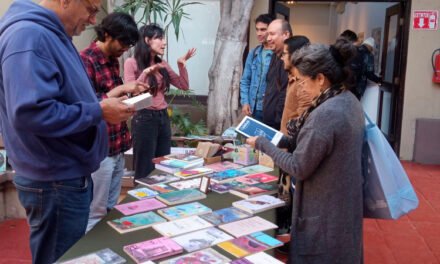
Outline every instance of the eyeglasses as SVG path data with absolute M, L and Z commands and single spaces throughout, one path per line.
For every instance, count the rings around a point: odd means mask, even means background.
M 295 84 L 296 85 L 300 86 L 302 87 L 305 83 L 306 81 L 310 79 L 310 77 L 305 78 L 302 80 L 295 76 L 294 78 Z
M 98 13 L 99 11 L 99 7 L 95 6 L 90 0 L 83 0 L 86 1 L 88 3 L 88 7 L 87 5 L 86 8 L 89 14 L 89 18 L 95 17 Z

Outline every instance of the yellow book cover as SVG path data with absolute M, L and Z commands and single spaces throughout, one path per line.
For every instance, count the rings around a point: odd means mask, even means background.
M 234 256 L 239 258 L 242 257 L 249 255 L 250 253 L 245 250 L 241 248 L 229 241 L 227 241 L 225 242 L 220 243 L 216 246 L 218 246 L 227 252 Z

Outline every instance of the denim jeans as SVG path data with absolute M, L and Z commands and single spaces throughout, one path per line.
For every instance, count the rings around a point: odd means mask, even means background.
M 121 181 L 124 171 L 125 162 L 123 153 L 109 157 L 106 157 L 100 164 L 99 169 L 92 174 L 93 186 L 93 199 L 90 208 L 89 218 L 87 228 L 87 232 L 95 226 L 107 213 L 110 210 L 117 204 L 121 189 Z
M 252 117 L 257 120 L 261 122 L 263 122 L 263 111 L 261 110 L 256 110 L 252 113 Z
M 146 177 L 150 172 L 154 170 L 154 165 L 152 161 L 153 158 L 163 156 L 169 154 L 171 149 L 171 130 L 169 117 L 166 109 L 160 110 L 154 110 L 144 109 L 137 112 L 134 116 L 132 121 L 133 149 L 134 158 L 135 176 L 136 179 Z
M 33 180 L 20 176 L 15 176 L 14 181 L 21 204 L 25 208 L 30 229 L 30 247 L 32 255 L 32 261 L 39 264 L 52 263 L 60 257 L 75 243 L 84 235 L 86 229 L 90 203 L 91 201 L 93 184 L 90 176 L 85 176 L 69 180 L 43 182 Z

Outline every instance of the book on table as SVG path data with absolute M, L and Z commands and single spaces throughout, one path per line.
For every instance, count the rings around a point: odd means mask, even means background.
M 231 254 L 239 258 L 270 249 L 284 245 L 282 242 L 262 232 L 258 232 L 252 234 L 232 239 L 233 240 L 226 241 L 218 244 L 219 247 Z
M 130 189 L 127 193 L 131 196 L 137 199 L 141 200 L 150 198 L 154 197 L 159 193 L 155 191 L 144 187 L 142 188 L 138 188 L 131 190 Z
M 241 169 L 229 169 L 227 170 L 213 173 L 210 175 L 211 181 L 211 182 L 216 183 L 223 183 L 234 180 L 239 177 L 246 175 L 246 173 L 241 171 L 239 170 Z
M 284 201 L 280 199 L 270 195 L 263 195 L 259 196 L 234 202 L 231 204 L 235 207 L 251 214 L 255 214 L 271 209 L 283 206 L 286 205 Z
M 178 153 L 176 154 L 171 154 L 164 156 L 167 159 L 172 160 L 176 160 L 191 163 L 199 162 L 203 162 L 203 158 L 190 153 L 180 154 L 182 153 Z
M 191 263 L 206 264 L 220 264 L 229 263 L 230 259 L 222 255 L 218 252 L 211 248 L 207 248 L 199 251 L 194 252 L 181 256 L 164 261 L 163 261 L 158 264 L 187 264 Z
M 244 219 L 229 223 L 225 224 L 219 226 L 219 228 L 234 236 L 235 237 L 239 237 L 251 234 L 257 232 L 264 231 L 277 228 L 278 226 L 258 216 L 253 217 Z
M 210 227 L 212 227 L 212 224 L 203 219 L 198 216 L 191 216 L 167 222 L 166 222 L 153 225 L 153 229 L 154 229 L 162 235 L 168 237 L 172 237 L 192 232 Z
M 212 173 L 213 172 L 211 169 L 203 167 L 199 167 L 201 168 L 185 169 L 184 169 L 178 172 L 174 173 L 175 176 L 182 178 L 192 178 L 201 176 Z
M 187 189 L 197 189 L 200 187 L 201 181 L 201 177 L 197 178 L 193 178 L 186 180 L 177 181 L 169 183 L 169 185 L 176 189 L 180 190 Z
M 180 178 L 168 173 L 158 173 L 160 174 L 156 174 L 150 175 L 146 177 L 140 178 L 135 180 L 137 183 L 148 186 L 155 185 L 161 183 L 166 183 L 175 181 L 180 180 Z
M 155 164 L 155 169 L 159 170 L 164 172 L 173 174 L 180 171 L 182 169 L 180 168 L 179 168 L 168 166 L 161 164 Z
M 260 173 L 256 174 L 248 175 L 238 178 L 237 181 L 250 185 L 261 183 L 268 183 L 278 181 L 278 177 L 264 173 Z
M 233 239 L 233 237 L 222 231 L 214 227 L 209 228 L 193 232 L 183 235 L 171 238 L 176 242 L 184 248 L 187 252 L 191 252 L 211 247 L 219 243 L 229 240 Z
M 89 263 L 112 264 L 119 264 L 126 263 L 126 260 L 108 248 L 106 248 L 101 250 L 84 255 L 70 260 L 60 262 L 56 262 L 56 264 L 68 264 Z
M 237 180 L 234 180 L 226 182 L 222 183 L 211 183 L 210 187 L 212 191 L 223 194 L 224 193 L 228 193 L 230 189 L 232 189 L 236 187 L 241 187 L 243 188 L 247 186 L 246 184 L 237 181 Z
M 231 222 L 250 217 L 251 215 L 234 207 L 228 207 L 230 208 L 225 208 L 214 211 L 213 212 L 201 215 L 199 216 L 202 218 L 216 226 L 219 225 Z
M 261 136 L 267 138 L 273 144 L 277 146 L 283 135 L 280 131 L 276 130 L 269 126 L 259 121 L 248 116 L 245 116 L 243 119 L 235 129 L 239 133 L 246 137 Z
M 211 164 L 206 165 L 203 167 L 209 168 L 216 172 L 218 172 L 230 169 L 238 169 L 243 167 L 242 165 L 238 164 L 228 161 L 221 161 L 223 162 L 219 162 Z
M 147 212 L 123 217 L 116 219 L 108 221 L 107 222 L 110 226 L 120 233 L 125 233 L 142 229 L 147 228 L 157 223 L 166 222 L 167 220 L 161 217 L 154 212 Z
M 166 237 L 160 237 L 154 239 L 141 242 L 124 246 L 123 249 L 136 263 L 143 263 L 147 261 L 157 260 L 160 259 L 179 254 L 183 252 L 183 248 L 178 244 L 174 241 Z
M 208 207 L 198 202 L 193 202 L 191 203 L 185 204 L 181 204 L 176 206 L 159 209 L 157 212 L 164 217 L 169 220 L 173 220 L 190 216 L 203 214 L 212 212 L 212 210 Z
M 235 187 L 229 190 L 230 193 L 235 195 L 246 199 L 255 197 L 263 195 L 269 195 L 274 194 L 278 192 L 278 186 L 273 184 L 271 184 L 257 183 L 259 184 L 249 185 L 245 187 Z
M 250 174 L 248 175 L 255 174 L 264 173 L 273 171 L 273 168 L 272 168 L 257 164 L 258 165 L 254 165 L 237 169 L 241 172 L 245 174 Z
M 163 203 L 159 201 L 154 198 L 149 198 L 151 199 L 140 200 L 138 201 L 121 204 L 119 204 L 113 207 L 115 208 L 123 214 L 126 215 L 130 215 L 134 214 L 153 210 L 165 207 L 167 206 Z
M 153 190 L 158 192 L 159 193 L 166 193 L 174 191 L 176 191 L 176 189 L 166 184 L 160 183 L 158 184 L 157 184 L 149 186 L 149 188 Z
M 163 165 L 171 167 L 173 167 L 181 169 L 187 169 L 199 167 L 203 166 L 203 164 L 204 160 L 200 158 L 198 160 L 192 161 L 185 161 L 172 159 L 168 159 L 160 161 L 160 164 Z
M 155 198 L 163 202 L 168 205 L 171 205 L 183 203 L 199 200 L 204 199 L 206 198 L 206 194 L 203 193 L 195 189 L 186 189 L 182 190 L 179 190 L 171 192 L 159 194 Z
M 264 252 L 258 252 L 260 253 L 253 254 L 248 256 L 244 258 L 234 260 L 229 264 L 283 264 L 285 263 L 275 258 Z

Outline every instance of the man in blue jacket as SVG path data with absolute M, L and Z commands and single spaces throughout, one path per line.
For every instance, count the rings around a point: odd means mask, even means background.
M 273 52 L 268 48 L 266 40 L 266 32 L 269 25 L 274 19 L 272 15 L 268 14 L 262 14 L 257 17 L 255 21 L 256 35 L 260 45 L 251 50 L 250 51 L 247 57 L 243 74 L 240 83 L 240 102 L 242 106 L 242 113 L 245 115 L 251 116 L 256 119 L 262 121 L 263 100 L 266 88 L 266 77 Z
M 129 118 L 134 113 L 134 107 L 125 105 L 122 101 L 124 97 L 106 99 L 98 101 L 79 55 L 72 42 L 72 36 L 79 35 L 87 25 L 95 23 L 101 0 L 44 0 L 37 4 L 27 0 L 16 0 L 10 7 L 0 22 L 0 111 L 1 125 L 6 148 L 12 166 L 16 172 L 14 180 L 21 203 L 26 210 L 30 231 L 30 241 L 33 263 L 53 263 L 71 246 L 84 235 L 87 223 L 92 192 L 91 172 L 95 171 L 108 153 L 108 140 L 105 121 L 112 123 L 118 123 Z

